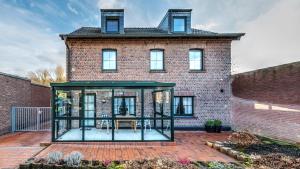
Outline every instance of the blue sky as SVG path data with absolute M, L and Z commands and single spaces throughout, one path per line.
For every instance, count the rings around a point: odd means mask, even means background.
M 100 8 L 125 8 L 125 27 L 156 27 L 169 8 L 192 8 L 192 26 L 195 28 L 219 32 L 245 32 L 246 36 L 240 41 L 232 42 L 232 67 L 233 73 L 241 72 L 300 60 L 300 54 L 299 50 L 300 42 L 300 35 L 296 33 L 300 30 L 300 0 L 179 0 L 65 0 L 0 0 L 0 30 L 1 34 L 0 39 L 0 71 L 25 76 L 27 72 L 45 68 L 53 69 L 57 64 L 65 66 L 65 51 L 64 42 L 59 39 L 58 34 L 70 32 L 82 26 L 100 26 Z

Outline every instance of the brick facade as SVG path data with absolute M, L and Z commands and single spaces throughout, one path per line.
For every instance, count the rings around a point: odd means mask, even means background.
M 12 106 L 37 106 L 50 107 L 50 88 L 48 87 L 32 84 L 29 79 L 23 78 L 2 73 L 0 73 L 0 84 L 1 88 L 0 93 L 0 116 L 1 114 L 0 123 L 0 135 L 9 132 L 11 129 L 10 112 Z
M 298 142 L 300 143 L 300 87 L 300 62 L 293 63 L 267 68 L 239 74 L 233 76 L 232 88 L 234 97 L 232 101 L 233 102 L 232 106 L 233 128 L 237 130 L 249 130 L 254 133 L 266 136 Z
M 216 40 L 210 39 L 194 39 L 190 38 L 170 39 L 147 39 L 142 39 L 77 39 L 68 39 L 67 43 L 68 47 L 67 54 L 67 75 L 69 81 L 76 81 L 89 80 L 93 81 L 100 80 L 131 80 L 169 82 L 176 82 L 175 92 L 175 96 L 194 96 L 194 117 L 188 118 L 175 118 L 175 127 L 180 128 L 202 128 L 206 120 L 211 119 L 221 119 L 226 127 L 231 125 L 230 114 L 230 105 L 231 89 L 230 82 L 231 60 L 230 52 L 231 48 L 231 40 L 221 39 Z M 117 49 L 117 72 L 112 73 L 102 72 L 101 67 L 102 63 L 102 49 Z M 200 72 L 189 72 L 189 49 L 200 48 L 204 50 L 204 71 Z M 150 49 L 158 49 L 164 49 L 165 72 L 150 73 Z

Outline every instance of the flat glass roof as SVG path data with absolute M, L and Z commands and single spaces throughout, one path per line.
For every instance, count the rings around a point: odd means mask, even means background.
M 164 82 L 148 81 L 69 81 L 71 82 L 57 83 L 51 83 L 51 86 L 54 87 L 69 87 L 67 86 L 76 87 L 173 87 L 177 84 L 175 83 Z

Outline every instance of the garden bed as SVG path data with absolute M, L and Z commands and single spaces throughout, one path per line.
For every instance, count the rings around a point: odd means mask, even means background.
M 206 142 L 207 145 L 240 161 L 246 166 L 250 168 L 256 168 L 279 169 L 300 169 L 300 150 L 299 146 L 289 143 L 281 141 L 271 139 L 263 137 L 259 137 L 252 135 L 248 133 L 238 132 L 229 137 L 229 141 L 219 142 Z
M 177 161 L 172 160 L 163 158 L 155 158 L 157 159 L 141 160 L 115 161 L 93 161 L 81 160 L 80 164 L 75 166 L 76 165 L 68 165 L 64 160 L 60 160 L 54 164 L 50 164 L 47 159 L 30 159 L 25 163 L 20 165 L 20 169 L 76 169 L 74 168 L 87 169 L 244 169 L 242 166 L 236 163 L 211 162 L 204 162 L 200 161 L 194 162 L 185 159 Z

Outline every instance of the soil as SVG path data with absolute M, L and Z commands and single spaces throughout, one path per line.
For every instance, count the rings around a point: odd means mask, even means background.
M 269 155 L 264 155 L 254 161 L 253 166 L 253 168 L 262 168 L 267 169 L 265 168 L 276 169 L 299 169 L 300 167 L 300 158 L 295 158 L 291 157 L 281 154 L 267 154 Z
M 234 144 L 226 143 L 224 145 L 241 152 L 251 155 L 267 155 L 271 153 L 278 153 L 293 157 L 298 158 L 300 158 L 300 149 L 297 147 L 292 145 L 288 145 L 270 144 L 254 144 L 244 148 L 240 148 Z

